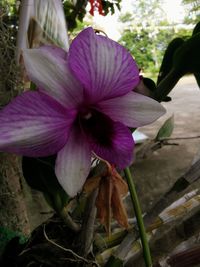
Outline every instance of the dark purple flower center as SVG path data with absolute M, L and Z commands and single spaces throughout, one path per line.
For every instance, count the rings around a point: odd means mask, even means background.
M 112 142 L 114 134 L 113 124 L 111 119 L 105 115 L 98 111 L 94 109 L 81 109 L 79 113 L 78 119 L 79 121 L 80 126 L 84 133 L 85 134 L 87 135 L 88 139 L 92 142 L 98 143 L 100 145 L 105 146 L 107 147 L 112 145 Z

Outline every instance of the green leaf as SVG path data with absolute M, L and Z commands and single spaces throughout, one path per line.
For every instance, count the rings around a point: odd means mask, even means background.
M 171 116 L 171 117 L 166 120 L 159 130 L 155 139 L 156 140 L 161 140 L 162 138 L 166 138 L 170 137 L 173 131 L 174 127 L 174 115 Z
M 184 41 L 182 38 L 178 38 L 178 37 L 174 39 L 169 43 L 169 44 L 165 52 L 162 63 L 160 69 L 157 81 L 157 85 L 158 84 L 165 78 L 172 68 L 173 66 L 173 57 L 177 49 L 181 47 L 183 45 Z
M 195 27 L 193 31 L 192 35 L 198 34 L 200 31 L 200 22 L 198 22 Z
M 183 76 L 187 73 L 199 73 L 200 67 L 200 48 L 199 50 L 200 44 L 200 32 L 194 35 L 183 43 L 175 52 L 173 58 L 173 68 L 179 73 Z
M 122 260 L 112 255 L 109 259 L 107 263 L 106 262 L 105 267 L 123 267 L 123 265 L 124 265 Z
M 199 73 L 194 73 L 195 78 L 200 89 L 200 71 L 199 69 Z
M 23 175 L 30 187 L 43 193 L 49 205 L 53 208 L 58 212 L 64 208 L 67 204 L 69 200 L 69 197 L 63 189 L 59 183 L 55 174 L 55 165 L 56 155 L 53 155 L 53 156 L 38 158 L 23 157 L 22 164 Z
M 200 80 L 199 82 L 200 64 L 200 32 L 198 32 L 188 39 L 181 44 L 175 51 L 172 58 L 172 65 L 169 73 L 167 73 L 165 77 L 158 83 L 158 85 L 157 89 L 154 94 L 154 98 L 158 101 L 162 101 L 169 93 L 174 87 L 181 77 L 189 73 L 190 73 L 194 74 L 198 84 L 199 86 Z

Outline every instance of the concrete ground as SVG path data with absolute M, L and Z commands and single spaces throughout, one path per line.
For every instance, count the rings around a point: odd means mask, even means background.
M 167 191 L 180 176 L 189 168 L 195 157 L 200 156 L 200 138 L 171 141 L 173 143 L 177 143 L 177 145 L 166 146 L 156 151 L 151 155 L 145 159 L 137 159 L 132 168 L 137 190 L 144 210 L 149 207 L 158 200 L 163 193 Z M 159 129 L 165 120 L 174 114 L 174 119 L 175 125 L 172 137 L 192 137 L 200 135 L 200 90 L 193 76 L 186 76 L 180 80 L 171 93 L 172 101 L 163 104 L 167 110 L 167 113 L 161 118 L 153 124 L 139 128 L 139 130 L 146 134 L 151 138 L 155 137 Z

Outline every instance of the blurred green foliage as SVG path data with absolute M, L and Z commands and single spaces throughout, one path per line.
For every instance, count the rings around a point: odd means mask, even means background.
M 79 0 L 75 1 L 69 0 L 62 0 L 65 15 L 67 23 L 68 29 L 71 32 L 82 22 L 87 12 L 86 7 L 91 4 L 89 0 Z M 22 1 L 21 0 L 15 1 L 17 0 L 2 0 L 0 1 L 0 5 L 1 9 L 3 7 L 5 11 L 9 16 L 8 22 L 10 23 L 11 17 L 15 19 L 13 20 L 12 18 L 12 23 L 16 25 L 17 18 L 16 16 L 18 12 L 18 9 Z M 102 5 L 103 11 L 105 15 L 109 14 L 114 14 L 116 10 L 116 9 L 120 10 L 120 5 L 122 0 L 102 0 Z
M 186 12 L 186 16 L 184 18 L 184 23 L 188 24 L 192 23 L 193 24 L 198 23 L 196 22 L 200 21 L 200 5 L 199 0 L 182 0 L 182 4 L 185 8 Z
M 80 26 L 80 22 L 83 22 L 83 20 L 86 14 L 86 8 L 88 4 L 91 1 L 87 0 L 77 0 L 75 4 L 73 4 L 73 2 L 69 0 L 63 0 L 62 3 L 63 1 L 64 10 L 68 27 L 68 29 L 71 33 L 79 24 Z M 102 0 L 102 6 L 104 14 L 106 15 L 110 13 L 110 14 L 114 14 L 114 13 L 116 9 L 120 10 L 120 6 L 121 0 Z
M 162 2 L 161 0 L 141 0 L 139 1 L 135 1 L 132 6 L 132 12 L 127 13 L 120 16 L 120 20 L 123 24 L 123 29 L 122 36 L 119 41 L 123 45 L 128 49 L 136 60 L 139 66 L 145 73 L 149 74 L 155 78 L 159 70 L 164 53 L 170 41 L 175 38 L 181 36 L 184 40 L 193 33 L 185 27 L 182 25 L 179 27 L 175 25 L 170 25 L 167 19 L 167 15 L 163 9 Z
M 173 28 L 161 27 L 156 31 L 152 33 L 152 29 L 147 27 L 148 28 L 142 28 L 138 30 L 133 29 L 129 29 L 125 30 L 122 36 L 119 41 L 121 44 L 127 48 L 136 60 L 139 67 L 145 73 L 152 74 L 150 75 L 155 76 L 159 71 L 160 66 L 162 61 L 163 55 L 169 43 L 173 38 L 181 36 L 183 39 L 187 39 L 189 35 L 191 35 L 192 30 L 182 29 L 177 30 Z

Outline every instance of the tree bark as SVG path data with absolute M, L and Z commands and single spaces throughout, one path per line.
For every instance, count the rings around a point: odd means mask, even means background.
M 21 165 L 21 158 L 15 155 L 11 154 L 2 153 L 0 157 L 0 226 L 7 228 L 14 231 L 21 232 L 25 235 L 27 235 L 30 233 L 30 229 L 29 222 L 27 214 L 27 208 L 25 203 L 22 178 Z

